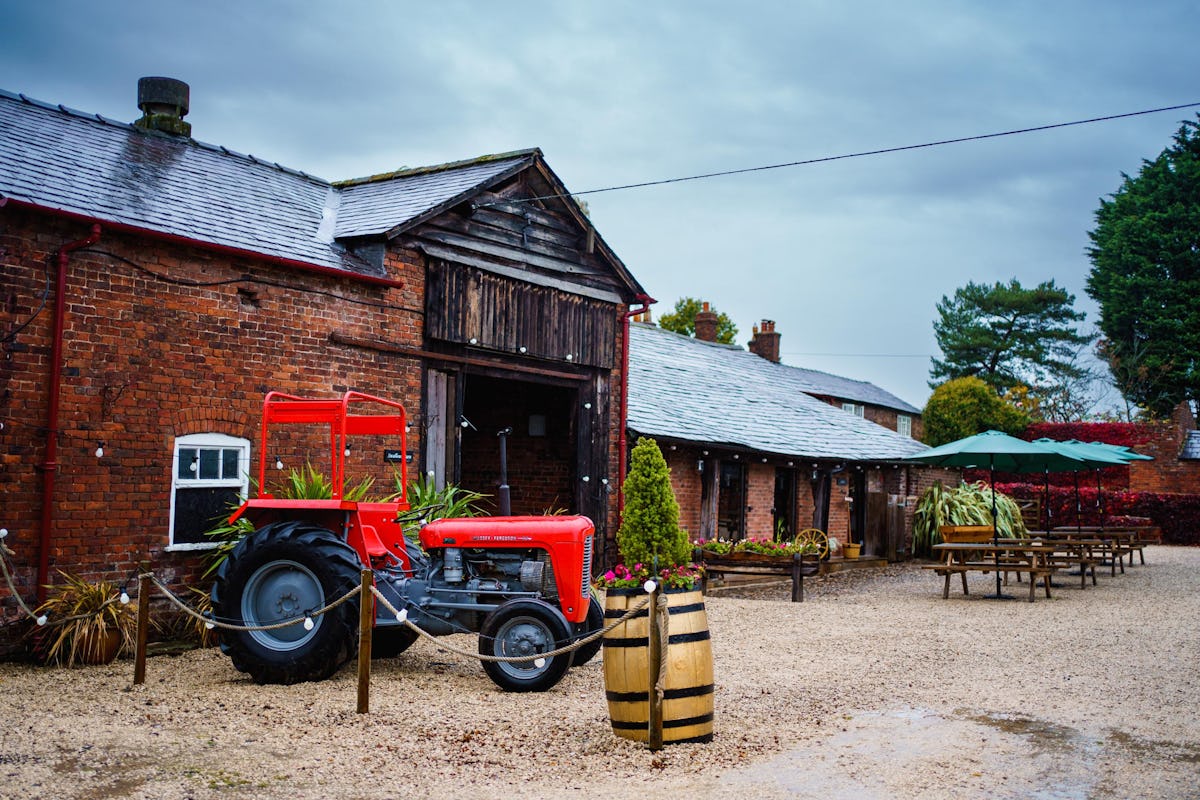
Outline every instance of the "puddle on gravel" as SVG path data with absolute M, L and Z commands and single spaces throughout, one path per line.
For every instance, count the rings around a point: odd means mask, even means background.
M 882 712 L 861 712 L 834 719 L 841 729 L 818 746 L 795 749 L 768 762 L 722 776 L 721 784 L 769 797 L 816 798 L 823 800 L 881 800 L 904 797 L 986 797 L 995 800 L 1082 800 L 1117 797 L 1109 780 L 1113 763 L 1126 763 L 1131 755 L 1140 760 L 1194 764 L 1200 754 L 1194 746 L 1136 739 L 1119 731 L 1091 733 L 1026 716 L 993 714 L 961 708 L 946 716 L 926 709 L 909 708 Z

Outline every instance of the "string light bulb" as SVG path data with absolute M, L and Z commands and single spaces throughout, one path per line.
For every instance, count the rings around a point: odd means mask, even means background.
M 43 614 L 36 618 L 36 624 L 39 626 L 45 626 L 48 620 L 47 615 Z
M 214 621 L 213 621 L 211 612 L 205 613 L 206 619 L 204 623 L 204 627 L 208 630 L 212 630 L 216 627 Z
M 97 445 L 94 454 L 97 459 L 104 457 L 104 442 L 100 441 Z
M 646 581 L 643 585 L 643 588 L 646 593 L 652 593 L 658 587 L 655 581 L 651 579 Z
M 275 460 L 275 467 L 277 470 L 281 470 L 285 467 L 282 461 L 278 456 Z
M 313 619 L 309 616 L 305 616 L 303 626 L 306 631 L 312 631 L 315 626 Z
M 127 605 L 130 601 L 130 597 L 127 591 L 125 586 L 122 585 L 119 598 L 119 602 L 123 605 Z
M 395 615 L 398 622 L 402 623 L 406 622 L 408 618 L 408 614 L 407 609 L 401 609 Z
M 8 532 L 7 528 L 0 528 L 0 539 L 2 539 L 8 536 Z
M 544 657 L 540 657 L 534 660 L 534 664 L 536 668 L 540 669 L 544 667 L 546 663 L 546 659 Z

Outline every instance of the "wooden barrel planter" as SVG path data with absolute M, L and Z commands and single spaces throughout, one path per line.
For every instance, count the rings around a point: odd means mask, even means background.
M 703 597 L 698 589 L 686 590 L 665 590 L 669 613 L 669 638 L 665 649 L 666 671 L 663 711 L 663 743 L 710 742 L 713 734 L 713 667 L 710 637 Z M 606 695 L 612 727 L 616 736 L 640 742 L 649 741 L 649 607 L 605 635 L 603 642 L 603 660 Z M 649 596 L 640 589 L 607 589 L 605 603 L 606 624 L 610 624 Z

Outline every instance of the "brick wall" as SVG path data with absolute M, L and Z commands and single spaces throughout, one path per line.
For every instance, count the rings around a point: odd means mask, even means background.
M 275 266 L 107 230 L 94 248 L 72 254 L 68 266 L 53 540 L 49 551 L 51 571 L 64 567 L 88 577 L 125 578 L 140 560 L 149 560 L 158 574 L 175 583 L 198 581 L 199 553 L 167 551 L 174 437 L 207 431 L 250 439 L 255 466 L 261 404 L 266 391 L 279 390 L 303 396 L 329 396 L 351 388 L 403 401 L 412 412 L 420 408 L 421 368 L 415 359 L 330 344 L 334 331 L 416 347 L 421 346 L 423 271 L 418 258 L 393 253 L 386 266 L 404 288 L 387 288 Z M 54 296 L 41 303 L 57 248 L 86 234 L 88 226 L 9 207 L 0 214 L 0 267 L 4 294 L 0 326 L 8 334 L 25 325 L 5 347 L 0 374 L 0 488 L 5 498 L 4 519 L 23 596 L 33 596 L 42 492 Z M 386 483 L 391 474 L 375 453 L 357 465 Z M 2 606 L 6 619 L 16 608 L 7 596 Z M 98 442 L 104 442 L 104 457 L 94 456 Z M 420 448 L 414 435 L 408 447 Z
M 1200 461 L 1178 459 L 1189 430 L 1195 430 L 1196 422 L 1187 404 L 1182 402 L 1176 409 L 1170 420 L 1144 425 L 1148 439 L 1135 447 L 1137 452 L 1154 457 L 1155 461 L 1134 461 L 1129 464 L 1129 489 L 1135 491 L 1200 494 Z

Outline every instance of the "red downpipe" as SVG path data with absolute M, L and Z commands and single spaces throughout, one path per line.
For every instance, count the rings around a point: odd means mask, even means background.
M 627 430 L 629 371 L 629 339 L 631 318 L 648 311 L 650 306 L 658 301 L 643 293 L 635 296 L 635 301 L 642 303 L 642 307 L 626 312 L 623 319 L 622 354 L 622 384 L 620 408 L 620 421 L 618 459 L 618 523 L 623 512 L 624 500 L 623 487 L 626 475 L 627 451 Z
M 90 234 L 84 238 L 64 245 L 57 251 L 56 262 L 57 268 L 54 325 L 50 363 L 51 373 L 45 457 L 42 467 L 43 473 L 43 488 L 37 580 L 37 595 L 39 604 L 46 599 L 46 585 L 48 581 L 50 544 L 52 539 L 53 507 L 57 464 L 56 460 L 59 430 L 60 389 L 63 366 L 62 362 L 63 338 L 65 326 L 67 273 L 71 252 L 95 244 L 100 238 L 103 229 L 98 223 L 92 225 Z

